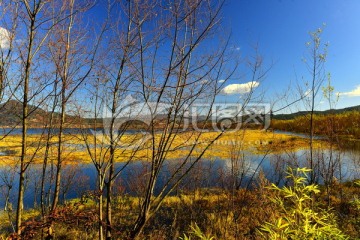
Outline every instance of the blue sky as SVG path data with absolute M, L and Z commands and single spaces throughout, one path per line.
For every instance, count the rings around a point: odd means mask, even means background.
M 325 67 L 327 72 L 331 73 L 332 81 L 335 91 L 343 93 L 335 108 L 341 108 L 360 104 L 360 0 L 227 0 L 223 13 L 222 28 L 224 32 L 223 36 L 231 32 L 232 37 L 231 42 L 234 51 L 242 57 L 254 55 L 253 46 L 258 43 L 259 53 L 263 56 L 265 63 L 265 68 L 272 66 L 265 80 L 258 85 L 257 90 L 266 92 L 266 102 L 272 102 L 278 99 L 278 95 L 297 93 L 297 85 L 312 80 L 302 60 L 307 52 L 306 43 L 309 39 L 309 33 L 326 24 L 322 37 L 323 42 L 329 42 L 328 55 Z M 88 14 L 88 18 L 97 19 L 100 24 L 104 19 L 106 12 L 105 1 L 100 0 Z M 225 85 L 242 84 L 243 89 L 248 87 L 247 83 L 249 79 L 230 79 Z M 317 100 L 317 109 L 323 110 L 329 107 L 320 96 Z M 233 101 L 239 99 L 240 94 L 230 94 L 219 98 Z M 305 108 L 299 105 L 290 108 L 291 112 Z M 211 43 L 207 47 L 212 48 Z
M 360 1 L 355 0 L 257 0 L 231 0 L 225 5 L 223 24 L 232 32 L 233 42 L 239 49 L 239 53 L 244 57 L 252 54 L 252 46 L 257 43 L 261 54 L 268 66 L 273 65 L 265 81 L 260 84 L 259 89 L 266 90 L 268 99 L 275 99 L 275 93 L 282 93 L 288 90 L 289 85 L 296 92 L 297 82 L 310 81 L 311 78 L 302 60 L 307 52 L 306 43 L 309 39 L 309 32 L 321 27 L 326 24 L 322 37 L 322 42 L 329 42 L 328 55 L 325 67 L 327 72 L 331 73 L 331 80 L 336 92 L 348 93 L 341 96 L 336 107 L 341 108 L 360 104 L 360 90 L 353 92 L 360 84 Z M 323 110 L 328 108 L 323 99 L 319 98 L 317 108 Z M 228 83 L 242 83 L 237 80 L 233 80 Z

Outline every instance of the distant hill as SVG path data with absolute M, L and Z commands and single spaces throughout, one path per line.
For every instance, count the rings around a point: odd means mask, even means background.
M 8 127 L 21 126 L 22 112 L 22 103 L 15 100 L 11 100 L 7 102 L 0 104 L 0 127 Z M 29 125 L 34 128 L 38 127 L 40 128 L 44 126 L 48 120 L 51 113 L 39 107 L 29 105 Z M 92 125 L 95 121 L 95 119 L 87 118 L 83 118 L 77 117 L 70 115 L 66 115 L 66 122 L 68 128 L 77 127 L 84 124 L 90 124 Z M 315 111 L 314 114 L 324 115 L 332 113 L 332 114 L 336 114 L 353 111 L 360 111 L 360 105 L 339 109 L 335 109 L 320 111 Z M 299 116 L 309 115 L 310 111 L 300 111 L 295 113 L 287 114 L 276 114 L 272 115 L 272 119 L 281 120 L 288 120 L 293 119 Z M 59 122 L 59 113 L 55 112 L 54 115 L 54 128 Z M 159 127 L 161 127 L 161 120 L 167 116 L 157 116 Z M 96 119 L 97 126 L 101 127 L 102 125 L 103 119 Z M 135 125 L 139 125 L 134 122 L 132 128 L 136 128 Z
M 22 118 L 22 103 L 18 101 L 14 100 L 13 100 L 8 101 L 8 102 L 0 104 L 0 125 L 3 126 L 13 126 L 20 123 Z M 47 114 L 47 112 L 40 108 L 36 107 L 32 105 L 29 105 L 29 114 L 30 112 L 29 119 L 30 123 L 40 123 Z
M 332 109 L 321 111 L 314 111 L 315 114 L 319 114 L 323 115 L 330 114 L 338 114 L 346 112 L 355 111 L 359 111 L 360 113 L 360 105 L 356 105 L 358 106 L 354 106 L 340 109 Z M 271 119 L 284 120 L 294 119 L 295 117 L 302 116 L 312 113 L 309 111 L 300 111 L 298 112 L 297 112 L 289 114 L 274 114 Z
M 22 103 L 15 100 L 11 100 L 7 102 L 0 104 L 0 127 L 12 127 L 21 126 L 22 112 Z M 29 122 L 29 126 L 34 128 L 39 127 L 43 127 L 48 120 L 51 113 L 39 107 L 32 105 L 28 105 L 29 110 L 29 114 L 28 118 Z M 72 115 L 67 115 L 66 118 L 68 124 L 74 124 L 80 120 L 78 117 L 70 116 Z M 54 114 L 54 124 L 58 123 L 60 114 L 56 112 Z

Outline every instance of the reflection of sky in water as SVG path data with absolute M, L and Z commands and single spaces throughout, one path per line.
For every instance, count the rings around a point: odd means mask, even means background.
M 297 133 L 285 131 L 278 130 L 274 130 L 274 133 L 286 134 L 289 135 L 296 136 L 304 138 L 309 138 L 309 134 L 301 133 Z M 313 136 L 313 139 L 325 139 L 325 137 L 323 136 Z
M 256 183 L 259 172 L 262 172 L 267 179 L 280 185 L 284 184 L 284 177 L 287 166 L 298 167 L 302 167 L 306 165 L 306 160 L 309 155 L 309 151 L 303 150 L 294 152 L 286 152 L 279 154 L 270 154 L 264 158 L 264 156 L 247 153 L 243 154 L 244 158 L 240 158 L 238 162 L 238 174 L 237 178 L 242 180 L 242 186 L 249 186 L 249 179 Z M 232 178 L 232 163 L 231 159 L 217 159 L 213 160 L 201 160 L 179 186 L 179 189 L 187 189 L 217 187 L 225 188 L 229 187 L 229 182 Z M 124 169 L 116 183 L 116 188 L 120 189 L 124 193 L 136 195 L 142 191 L 141 186 L 146 186 L 146 181 L 143 177 L 148 175 L 150 167 L 150 163 L 139 161 L 131 163 Z M 79 164 L 76 169 L 73 181 L 66 196 L 69 199 L 79 197 L 87 190 L 94 190 L 96 187 L 96 172 L 93 164 Z M 347 150 L 343 152 L 333 151 L 333 159 L 337 158 L 341 159 L 341 170 L 342 180 L 350 180 L 356 178 L 360 178 L 360 151 L 356 150 Z M 29 170 L 27 180 L 27 186 L 24 199 L 25 207 L 31 207 L 34 200 L 35 185 L 38 194 L 40 190 L 40 180 L 42 169 L 42 165 L 33 165 Z M 157 194 L 168 180 L 175 168 L 181 164 L 181 160 L 171 160 L 165 162 L 158 179 L 155 189 L 155 194 Z M 321 157 L 326 164 L 330 157 L 330 151 L 314 151 L 314 158 Z M 18 183 L 17 175 L 15 175 L 11 198 L 12 203 L 16 203 L 16 191 Z M 9 175 L 10 171 L 5 165 L 0 168 L 1 176 Z M 71 171 L 71 167 L 65 167 L 63 175 L 65 181 L 67 176 Z M 4 197 L 1 192 L 0 199 L 0 207 L 3 207 L 4 201 Z M 3 189 L 4 179 L 0 178 L 0 185 Z M 121 169 L 124 163 L 117 163 L 116 166 Z M 336 170 L 335 175 L 338 180 L 340 172 Z M 36 201 L 39 203 L 39 196 Z

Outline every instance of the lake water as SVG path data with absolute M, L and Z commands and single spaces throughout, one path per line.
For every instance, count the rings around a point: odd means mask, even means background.
M 286 134 L 289 135 L 296 136 L 304 138 L 309 138 L 309 134 L 302 133 L 298 133 L 285 131 L 278 130 L 274 130 L 274 133 Z M 323 136 L 313 136 L 313 139 L 318 140 L 325 139 L 325 137 Z
M 22 129 L 20 128 L 13 128 L 15 129 L 9 128 L 0 128 L 0 136 L 9 135 L 21 135 L 22 133 Z M 90 129 L 70 128 L 66 128 L 62 130 L 64 134 L 73 134 L 90 133 Z M 46 134 L 48 131 L 48 129 L 40 128 L 31 128 L 27 130 L 28 135 L 35 135 Z M 57 134 L 59 131 L 59 129 L 55 128 L 56 129 L 51 129 L 51 130 L 53 134 Z
M 242 166 L 237 169 L 233 168 L 235 160 L 227 159 L 202 159 L 184 180 L 178 189 L 184 189 L 189 190 L 199 188 L 212 188 L 216 187 L 223 188 L 229 188 L 233 186 L 234 180 L 240 187 L 250 187 L 257 183 L 260 172 L 269 180 L 279 185 L 283 185 L 285 180 L 285 172 L 288 166 L 297 167 L 302 167 L 306 165 L 306 160 L 309 154 L 305 149 L 293 152 L 284 152 L 280 154 L 270 154 L 265 156 L 246 153 L 244 158 L 236 160 L 238 166 Z M 335 151 L 331 154 L 328 150 L 315 151 L 314 155 L 316 159 L 321 159 L 320 162 L 325 169 L 330 161 L 339 160 L 334 171 L 334 177 L 342 181 L 350 180 L 360 178 L 360 149 L 359 145 L 353 143 L 352 147 L 342 151 Z M 92 164 L 80 164 L 65 167 L 63 173 L 63 189 L 67 189 L 65 196 L 66 199 L 78 198 L 88 191 L 96 189 L 96 170 Z M 129 164 L 121 173 L 115 185 L 115 191 L 123 194 L 138 195 L 141 193 L 146 185 L 146 177 L 149 172 L 150 164 L 142 161 L 137 161 Z M 40 179 L 43 166 L 34 164 L 28 172 L 24 202 L 25 208 L 32 207 L 34 200 L 39 203 L 39 197 Z M 165 162 L 163 167 L 159 175 L 159 179 L 156 185 L 155 194 L 159 192 L 175 168 L 181 163 L 180 160 L 170 160 Z M 6 166 L 0 167 L 0 207 L 3 207 L 4 201 L 4 193 L 6 182 L 11 180 L 11 172 Z M 12 203 L 16 204 L 16 189 L 18 185 L 17 174 L 13 175 L 13 186 L 10 197 Z M 117 163 L 116 166 L 119 169 L 123 167 L 123 163 Z M 37 130 L 33 130 L 34 134 L 38 134 Z

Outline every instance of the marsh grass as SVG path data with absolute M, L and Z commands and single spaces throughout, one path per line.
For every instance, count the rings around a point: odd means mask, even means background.
M 229 147 L 235 144 L 242 144 L 244 150 L 256 154 L 262 154 L 265 152 L 280 152 L 285 149 L 289 150 L 304 149 L 308 147 L 308 140 L 303 138 L 257 130 L 246 130 L 241 143 L 236 142 L 238 132 L 228 132 L 223 134 L 206 152 L 203 157 L 207 159 L 228 159 L 232 156 Z M 180 133 L 174 136 L 174 140 L 167 154 L 167 159 L 177 159 L 189 155 L 189 149 L 192 145 L 197 144 L 196 149 L 193 154 L 200 153 L 207 145 L 218 133 L 216 132 L 209 132 L 202 134 L 198 141 L 195 143 L 196 135 L 187 133 Z M 64 140 L 63 157 L 63 161 L 68 164 L 75 163 L 90 163 L 91 161 L 86 146 L 85 141 L 92 147 L 95 143 L 95 139 L 93 135 L 86 135 L 85 138 L 80 135 L 65 135 Z M 19 156 L 21 148 L 21 136 L 8 136 L 0 141 L 0 150 L 8 151 L 9 154 L 0 155 L 0 164 L 10 164 L 15 162 Z M 30 135 L 28 142 L 29 144 L 28 153 L 34 155 L 33 163 L 42 163 L 45 150 L 46 140 L 44 136 L 38 135 Z M 145 160 L 150 158 L 151 154 L 151 148 L 145 143 L 143 148 L 137 149 L 135 155 L 131 159 L 138 160 Z M 122 149 L 115 153 L 115 161 L 120 162 L 126 161 L 133 155 L 135 150 L 131 149 Z M 50 140 L 50 158 L 56 159 L 57 136 L 53 136 Z M 124 135 L 121 140 L 123 144 L 130 144 L 141 136 L 136 135 Z M 89 148 L 92 153 L 99 152 L 100 148 L 106 148 L 106 143 L 95 148 Z M 317 140 L 316 145 L 321 147 L 321 142 Z M 161 137 L 157 133 L 155 141 Z

